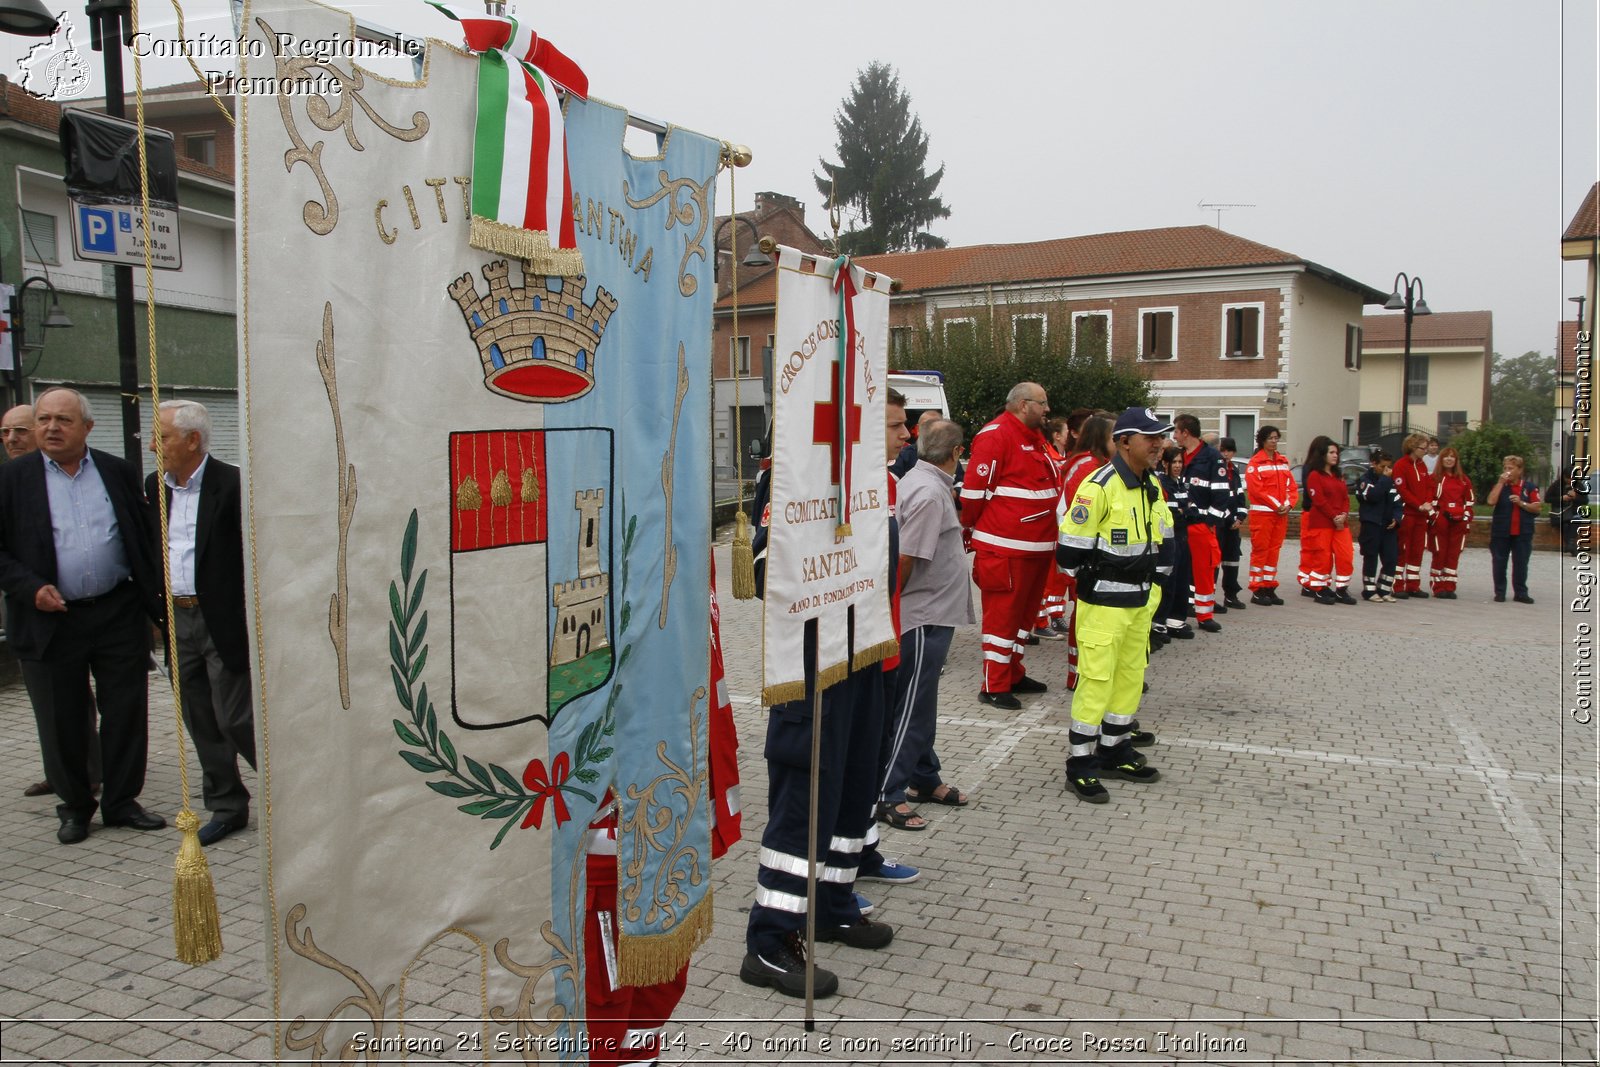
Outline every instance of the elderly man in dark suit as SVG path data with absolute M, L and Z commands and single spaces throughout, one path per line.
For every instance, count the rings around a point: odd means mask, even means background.
M 205 406 L 192 401 L 174 400 L 159 404 L 159 429 L 149 446 L 163 457 L 169 518 L 166 550 L 169 554 L 177 664 L 184 715 L 203 773 L 203 797 L 212 819 L 198 831 L 201 844 L 209 846 L 247 825 L 250 795 L 239 774 L 238 756 L 255 769 L 255 744 L 245 609 L 240 470 L 208 454 L 211 420 Z M 157 482 L 154 472 L 146 478 L 146 494 L 155 517 Z
M 137 799 L 144 785 L 147 751 L 149 625 L 146 617 L 154 610 L 161 581 L 152 554 L 138 472 L 122 459 L 86 446 L 93 421 L 87 400 L 75 390 L 56 387 L 35 401 L 37 451 L 0 466 L 0 584 L 7 596 L 8 639 L 16 652 L 38 723 L 47 776 L 58 795 L 59 840 L 67 845 L 86 839 L 96 806 L 89 775 L 89 679 L 92 675 L 100 714 L 104 788 L 101 814 L 106 825 L 153 831 L 166 825 L 164 818 L 145 812 Z

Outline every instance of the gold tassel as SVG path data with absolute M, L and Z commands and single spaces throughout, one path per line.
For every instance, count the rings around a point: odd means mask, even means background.
M 495 507 L 506 507 L 510 505 L 513 499 L 511 485 L 506 471 L 502 469 L 496 473 L 491 483 L 490 499 Z
M 852 659 L 852 669 L 859 671 L 878 663 L 898 653 L 900 648 L 898 640 L 889 640 L 861 650 L 856 651 Z
M 619 931 L 618 960 L 618 980 L 622 986 L 647 986 L 661 984 L 674 978 L 687 965 L 694 950 L 705 943 L 712 932 L 713 916 L 713 890 L 708 886 L 705 896 L 674 930 L 651 936 L 631 936 Z
M 738 600 L 749 600 L 757 596 L 754 568 L 754 559 L 749 519 L 741 509 L 736 515 L 736 524 L 732 545 L 732 585 L 734 598 Z
M 483 505 L 479 486 L 474 478 L 467 476 L 458 487 L 456 505 L 457 509 L 461 511 L 471 511 L 480 509 Z
M 219 917 L 213 881 L 203 849 L 198 840 L 199 817 L 192 811 L 185 809 L 177 815 L 176 823 L 182 837 L 176 861 L 173 906 L 175 947 L 178 960 L 192 966 L 217 960 L 222 952 Z
M 763 688 L 762 701 L 768 706 L 793 702 L 805 699 L 807 692 L 805 682 L 801 680 L 781 683 Z

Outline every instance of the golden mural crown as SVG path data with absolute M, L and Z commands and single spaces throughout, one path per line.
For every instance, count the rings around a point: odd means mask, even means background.
M 618 306 L 615 296 L 598 286 L 593 304 L 584 304 L 585 276 L 563 278 L 560 290 L 550 290 L 544 277 L 523 275 L 523 286 L 513 288 L 509 282 L 510 266 L 505 259 L 484 264 L 481 272 L 489 285 L 489 294 L 480 298 L 471 274 L 462 275 L 449 285 L 449 295 L 457 302 L 470 334 L 479 351 L 487 388 L 506 397 L 535 402 L 565 402 L 585 395 L 594 387 L 597 350 L 610 317 Z

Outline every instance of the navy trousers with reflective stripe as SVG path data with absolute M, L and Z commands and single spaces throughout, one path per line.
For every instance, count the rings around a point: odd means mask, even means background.
M 879 756 L 885 702 L 882 670 L 876 666 L 853 673 L 823 692 L 818 792 L 817 863 L 817 925 L 850 925 L 861 919 L 853 900 L 854 876 L 861 859 L 860 847 L 829 848 L 837 840 L 859 842 L 871 825 L 880 772 Z M 758 896 L 747 925 L 747 950 L 756 953 L 770 952 L 790 933 L 803 933 L 805 917 L 807 835 L 809 821 L 812 708 L 812 675 L 808 669 L 806 698 L 770 709 L 765 756 L 768 762 L 768 822 L 762 836 L 763 860 L 758 871 Z M 846 873 L 844 880 L 827 881 L 824 868 Z M 810 662 L 814 648 L 808 635 L 806 655 Z

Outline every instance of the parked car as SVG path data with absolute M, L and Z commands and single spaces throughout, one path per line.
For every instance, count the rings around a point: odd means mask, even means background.
M 1368 464 L 1347 462 L 1341 453 L 1340 470 L 1348 489 L 1353 492 L 1364 474 L 1368 468 Z M 1291 467 L 1291 472 L 1298 486 L 1304 487 L 1304 464 L 1296 464 Z

